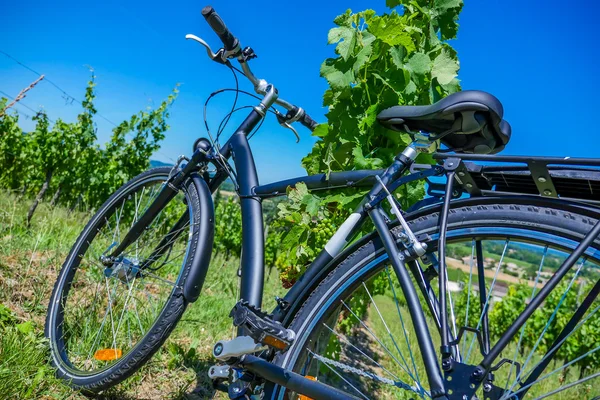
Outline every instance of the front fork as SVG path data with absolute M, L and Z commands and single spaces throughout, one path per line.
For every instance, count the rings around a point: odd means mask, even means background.
M 198 165 L 207 161 L 206 153 L 198 148 L 194 153 L 191 160 L 180 170 L 174 174 L 166 181 L 161 190 L 154 200 L 129 230 L 121 242 L 115 248 L 111 250 L 110 254 L 101 256 L 101 262 L 106 266 L 111 266 L 120 255 L 133 243 L 137 240 L 150 225 L 163 208 L 177 195 L 187 177 L 198 170 Z M 141 264 L 147 266 L 157 259 L 155 252 L 161 250 L 158 246 L 153 253 L 153 256 Z M 185 214 L 178 222 L 177 225 L 184 221 Z M 178 165 L 174 165 L 173 170 L 179 169 Z

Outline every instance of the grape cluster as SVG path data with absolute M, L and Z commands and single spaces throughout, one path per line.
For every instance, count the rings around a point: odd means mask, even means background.
M 314 236 L 314 251 L 320 251 L 325 245 L 337 229 L 333 221 L 329 218 L 322 219 L 315 227 L 314 226 L 311 230 Z

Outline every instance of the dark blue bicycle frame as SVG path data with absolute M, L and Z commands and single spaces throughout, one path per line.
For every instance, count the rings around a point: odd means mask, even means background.
M 434 155 L 445 163 L 403 176 L 413 165 L 417 152 L 410 146 L 396 157 L 391 165 L 385 170 L 352 171 L 306 176 L 260 186 L 248 136 L 264 117 L 255 108 L 218 152 L 208 148 L 197 148 L 189 162 L 175 173 L 170 181 L 126 235 L 124 239 L 113 251 L 111 256 L 118 254 L 137 238 L 158 213 L 175 195 L 186 178 L 197 171 L 206 172 L 204 166 L 210 163 L 216 167 L 216 173 L 212 178 L 204 174 L 210 192 L 214 193 L 231 174 L 230 170 L 225 164 L 232 158 L 236 169 L 235 179 L 238 185 L 242 217 L 242 241 L 240 298 L 257 307 L 261 307 L 264 281 L 264 235 L 262 205 L 262 199 L 285 195 L 288 187 L 304 182 L 310 190 L 329 190 L 337 188 L 372 188 L 353 214 L 355 218 L 345 229 L 343 224 L 325 248 L 319 254 L 298 281 L 279 302 L 273 316 L 276 320 L 285 321 L 290 311 L 295 309 L 303 299 L 302 295 L 317 281 L 322 278 L 321 274 L 369 217 L 373 222 L 402 288 L 414 325 L 430 386 L 432 398 L 447 398 L 447 386 L 442 375 L 460 374 L 460 378 L 468 381 L 461 383 L 459 379 L 452 380 L 455 395 L 458 384 L 462 393 L 473 395 L 493 367 L 493 363 L 517 331 L 561 280 L 600 232 L 600 221 L 595 225 L 545 286 L 493 348 L 489 349 L 479 366 L 466 366 L 453 360 L 452 347 L 458 338 L 452 338 L 448 327 L 444 286 L 445 268 L 444 254 L 447 217 L 452 199 L 456 172 L 463 160 L 521 162 L 530 165 L 565 164 L 598 165 L 600 161 L 592 159 L 564 159 L 537 157 L 515 157 L 452 155 Z M 414 259 L 408 259 L 400 252 L 381 208 L 381 203 L 386 197 L 382 184 L 391 192 L 408 182 L 434 175 L 446 175 L 448 179 L 441 207 L 440 237 L 438 247 L 440 251 L 439 270 L 439 303 L 430 297 L 431 288 L 422 275 L 415 273 Z M 315 398 L 345 398 L 330 387 L 307 379 L 254 356 L 246 356 L 239 359 L 238 364 L 270 381 Z M 408 264 L 436 320 L 442 341 L 441 351 L 442 369 L 438 362 L 437 356 L 419 299 L 407 268 Z M 194 301 L 202 285 L 206 270 L 195 275 L 199 281 L 190 283 L 195 289 L 191 291 L 189 301 Z M 577 320 L 570 324 L 571 330 Z

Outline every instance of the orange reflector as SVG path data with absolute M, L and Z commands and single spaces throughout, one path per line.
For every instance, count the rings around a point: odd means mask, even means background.
M 97 350 L 94 355 L 94 358 L 101 361 L 110 361 L 118 359 L 122 356 L 122 350 L 120 349 L 100 349 L 102 350 Z
M 286 347 L 286 343 L 285 343 L 277 338 L 272 336 L 265 336 L 263 340 L 264 343 L 268 345 L 277 348 L 275 349 L 284 350 Z
M 298 396 L 298 400 L 313 400 L 313 399 L 307 396 L 299 394 L 301 395 Z M 310 376 L 305 376 L 305 378 L 315 381 L 317 381 L 316 377 Z

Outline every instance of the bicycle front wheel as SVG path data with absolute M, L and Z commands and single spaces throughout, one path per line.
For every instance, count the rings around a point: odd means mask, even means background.
M 46 323 L 46 335 L 50 341 L 51 361 L 59 376 L 73 387 L 91 392 L 98 392 L 119 383 L 137 370 L 157 351 L 173 329 L 183 313 L 187 304 L 182 292 L 182 285 L 190 270 L 193 256 L 198 245 L 199 225 L 202 218 L 198 191 L 191 179 L 185 182 L 178 194 L 163 208 L 136 241 L 119 254 L 111 265 L 102 264 L 102 257 L 121 242 L 132 225 L 140 218 L 162 189 L 169 176 L 170 168 L 156 168 L 143 173 L 127 183 L 111 196 L 87 224 L 74 245 L 59 274 L 49 305 Z
M 355 397 L 367 399 L 400 399 L 431 398 L 431 392 L 412 321 L 399 284 L 378 238 L 363 244 L 341 261 L 310 295 L 289 326 L 297 333 L 297 339 L 288 351 L 276 359 L 277 364 L 340 389 Z M 514 199 L 516 203 L 456 206 L 450 211 L 447 238 L 448 285 L 447 290 L 450 335 L 455 339 L 463 325 L 475 329 L 484 336 L 484 349 L 474 335 L 467 332 L 453 349 L 456 361 L 477 366 L 487 345 L 492 347 L 595 223 L 597 218 L 550 208 L 528 206 L 524 200 Z M 598 238 L 507 347 L 500 357 L 506 360 L 494 373 L 492 385 L 480 389 L 475 398 L 517 399 L 532 398 L 591 399 L 600 394 L 600 303 L 597 299 L 600 258 L 600 240 Z M 434 212 L 408 221 L 416 235 L 429 235 L 428 249 L 437 250 L 439 213 Z M 428 304 L 423 289 L 420 302 L 437 351 L 440 345 L 439 316 Z M 434 273 L 425 273 L 426 280 L 431 286 L 430 297 L 437 299 L 438 281 Z M 276 387 L 273 399 L 298 398 L 296 394 Z M 564 329 L 578 312 L 583 314 L 567 334 Z M 425 265 L 413 264 L 413 273 L 424 274 Z M 452 400 L 452 388 L 446 379 L 446 393 Z M 397 236 L 397 227 L 391 231 Z

